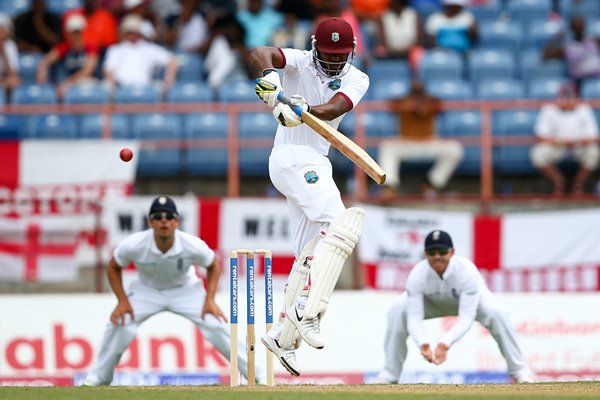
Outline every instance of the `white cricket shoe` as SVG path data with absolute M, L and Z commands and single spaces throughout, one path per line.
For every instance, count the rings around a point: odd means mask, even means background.
M 525 384 L 536 383 L 537 381 L 534 376 L 526 374 L 522 375 L 521 375 L 514 377 L 515 382 L 519 384 Z
M 281 347 L 276 339 L 274 339 L 267 335 L 263 335 L 261 338 L 261 342 L 265 345 L 267 349 L 273 353 L 284 367 L 291 375 L 296 376 L 300 376 L 300 370 L 296 364 L 295 349 L 285 349 Z
M 286 309 L 286 317 L 294 324 L 303 340 L 307 342 L 311 346 L 317 349 L 323 349 L 325 344 L 320 332 L 320 321 L 318 316 L 311 319 L 304 318 L 299 312 L 299 305 L 297 304 L 288 312 Z

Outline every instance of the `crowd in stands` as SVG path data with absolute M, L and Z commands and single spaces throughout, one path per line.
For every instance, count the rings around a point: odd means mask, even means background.
M 254 99 L 252 79 L 260 74 L 248 63 L 248 51 L 256 46 L 269 45 L 310 49 L 310 36 L 316 23 L 326 16 L 341 16 L 350 22 L 358 39 L 356 64 L 371 76 L 371 85 L 366 100 L 394 100 L 408 95 L 414 78 L 432 96 L 440 100 L 468 100 L 555 99 L 566 80 L 573 80 L 576 95 L 584 99 L 600 98 L 600 1 L 590 0 L 158 0 L 0 0 L 0 84 L 4 87 L 3 102 L 17 104 L 31 102 L 69 103 L 82 98 L 76 89 L 87 85 L 103 85 L 110 101 L 120 101 L 118 95 L 128 87 L 157 86 L 154 102 L 178 98 L 173 87 L 188 84 L 182 101 L 225 101 Z M 442 111 L 435 118 L 439 125 L 433 136 L 452 134 L 451 113 Z M 225 98 L 221 89 L 226 83 L 231 90 L 233 83 L 242 87 L 239 97 Z M 398 135 L 395 122 L 383 136 Z M 49 93 L 54 92 L 41 100 L 31 98 L 31 94 Z M 533 134 L 533 120 L 526 133 Z

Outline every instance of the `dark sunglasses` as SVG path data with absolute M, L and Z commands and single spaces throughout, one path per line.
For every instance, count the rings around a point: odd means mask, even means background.
M 428 256 L 434 256 L 437 254 L 441 255 L 439 256 L 444 256 L 448 254 L 449 253 L 449 249 L 430 249 L 425 251 Z
M 165 218 L 168 220 L 172 220 L 178 217 L 179 216 L 175 213 L 171 212 L 155 212 L 150 215 L 150 218 L 154 220 L 159 221 Z

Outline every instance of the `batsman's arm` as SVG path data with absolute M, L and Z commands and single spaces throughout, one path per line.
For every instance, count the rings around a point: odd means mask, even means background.
M 249 58 L 251 62 L 258 70 L 263 71 L 266 69 L 283 68 L 284 64 L 284 59 L 283 55 L 279 49 L 275 47 L 260 46 L 253 48 L 250 52 Z

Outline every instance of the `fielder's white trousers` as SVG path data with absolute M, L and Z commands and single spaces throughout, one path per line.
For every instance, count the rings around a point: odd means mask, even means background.
M 498 345 L 501 353 L 505 359 L 508 367 L 508 372 L 513 378 L 531 375 L 531 371 L 525 362 L 517 340 L 516 330 L 506 311 L 492 293 L 482 294 L 480 302 L 475 319 L 487 328 Z M 406 294 L 405 292 L 396 303 L 392 305 L 388 313 L 384 345 L 385 359 L 384 369 L 380 372 L 379 377 L 389 382 L 396 383 L 400 380 L 403 365 L 408 353 L 407 340 L 409 336 L 407 327 Z M 428 306 L 426 301 L 425 306 L 425 319 L 448 316 L 448 314 Z M 438 343 L 431 343 L 433 350 Z M 450 358 L 453 353 L 449 353 Z M 453 355 L 458 357 L 461 355 Z
M 600 162 L 600 147 L 596 144 L 592 144 L 578 145 L 570 148 L 545 142 L 541 142 L 532 146 L 530 153 L 532 162 L 535 167 L 540 168 L 550 164 L 555 164 L 567 157 L 568 154 L 572 154 L 579 163 L 588 170 L 592 171 L 596 169 Z
M 108 385 L 112 382 L 114 370 L 123 354 L 137 334 L 139 325 L 152 316 L 163 311 L 169 311 L 182 316 L 193 322 L 200 330 L 203 335 L 221 354 L 230 360 L 230 332 L 228 324 L 220 321 L 211 314 L 206 315 L 204 320 L 200 318 L 205 299 L 206 293 L 201 282 L 197 281 L 191 284 L 175 288 L 163 290 L 158 290 L 145 285 L 139 281 L 132 281 L 128 293 L 129 300 L 134 312 L 135 321 L 126 320 L 124 325 L 114 325 L 109 322 L 106 327 L 96 365 L 86 378 L 86 383 L 94 385 Z M 245 343 L 239 342 L 238 365 L 243 374 L 247 378 L 247 361 L 245 357 Z M 264 370 L 257 367 L 257 377 L 262 377 Z
M 454 140 L 440 140 L 414 141 L 394 139 L 382 141 L 379 148 L 379 161 L 381 166 L 387 174 L 386 182 L 389 186 L 396 187 L 400 186 L 400 167 L 402 161 L 415 160 L 424 160 L 433 159 L 434 163 L 427 175 L 428 180 L 435 189 L 441 189 L 445 187 L 464 155 L 464 150 L 462 144 Z

